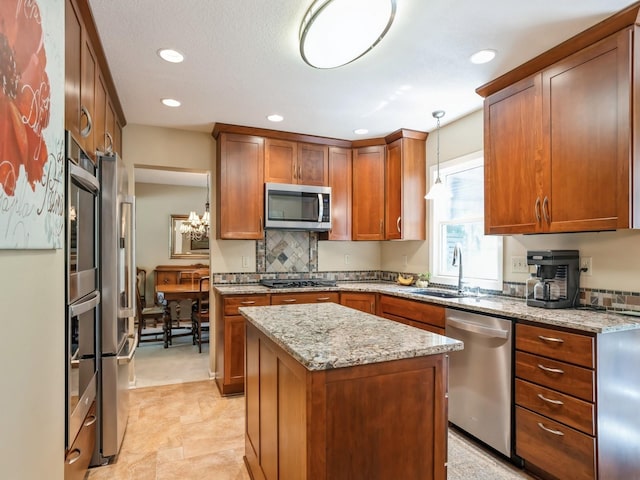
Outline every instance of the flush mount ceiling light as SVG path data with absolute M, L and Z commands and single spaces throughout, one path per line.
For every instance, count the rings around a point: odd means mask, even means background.
M 357 135 L 363 135 L 368 133 L 368 129 L 360 128 L 358 129 L 356 129 L 352 132 Z
M 484 49 L 486 50 L 481 50 L 475 53 L 470 57 L 470 61 L 475 64 L 482 64 L 487 63 L 491 61 L 495 58 L 497 51 L 490 49 Z
M 177 100 L 170 98 L 165 98 L 161 100 L 164 105 L 170 107 L 179 107 L 181 104 L 181 102 Z
M 267 116 L 267 119 L 272 122 L 279 122 L 283 121 L 284 117 L 278 114 L 272 114 Z
M 158 55 L 164 60 L 171 63 L 181 63 L 184 59 L 184 55 L 178 51 L 173 49 L 161 49 L 157 51 Z
M 299 32 L 300 50 L 301 55 L 305 62 L 311 66 L 321 69 L 335 68 L 349 63 L 361 57 L 375 46 L 382 39 L 389 29 L 394 19 L 396 8 L 396 0 L 315 0 L 308 9 L 302 21 Z

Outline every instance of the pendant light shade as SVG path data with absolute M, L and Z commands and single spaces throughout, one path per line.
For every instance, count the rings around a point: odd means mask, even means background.
M 325 69 L 338 67 L 349 63 L 361 57 L 375 46 L 382 39 L 389 29 L 394 19 L 396 8 L 396 0 L 315 0 L 308 9 L 302 21 L 299 32 L 300 54 L 306 63 L 316 68 Z
M 440 178 L 440 120 L 446 113 L 442 110 L 438 110 L 431 113 L 432 115 L 437 121 L 437 127 L 436 131 L 437 135 L 437 145 L 436 149 L 437 167 L 437 173 L 435 182 L 425 197 L 425 199 L 432 200 L 441 198 L 452 197 L 450 192 Z

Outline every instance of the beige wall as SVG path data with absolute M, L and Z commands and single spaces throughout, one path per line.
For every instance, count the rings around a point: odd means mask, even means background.
M 1 250 L 0 255 L 0 295 L 1 315 L 4 337 L 0 354 L 2 387 L 0 417 L 0 478 L 16 480 L 29 480 L 38 478 L 63 479 L 65 424 L 65 318 L 64 250 Z

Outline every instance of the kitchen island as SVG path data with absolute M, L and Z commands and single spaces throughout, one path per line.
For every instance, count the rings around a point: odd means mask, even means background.
M 253 479 L 311 479 L 446 479 L 447 433 L 447 353 L 464 348 L 461 342 L 400 324 L 335 304 L 330 303 L 255 307 L 240 307 L 240 313 L 246 318 L 246 430 L 245 461 Z

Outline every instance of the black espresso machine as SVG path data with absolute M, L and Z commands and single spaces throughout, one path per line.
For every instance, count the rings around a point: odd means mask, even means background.
M 527 283 L 526 301 L 527 305 L 545 308 L 571 308 L 578 304 L 579 280 L 579 250 L 537 250 L 527 252 L 527 265 L 536 265 L 536 270 Z

